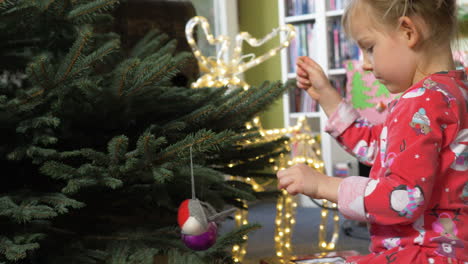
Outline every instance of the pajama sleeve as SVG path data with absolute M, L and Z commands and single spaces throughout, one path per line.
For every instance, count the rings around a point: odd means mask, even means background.
M 380 133 L 382 125 L 373 125 L 363 118 L 361 118 L 358 112 L 354 109 L 352 105 L 343 100 L 339 105 L 337 110 L 331 115 L 325 128 L 325 131 L 335 138 L 343 147 L 348 152 L 355 157 L 361 162 L 368 165 L 372 165 L 378 153 L 378 149 L 377 138 Z
M 371 222 L 382 225 L 407 224 L 415 221 L 424 211 L 431 197 L 435 179 L 440 172 L 440 151 L 448 146 L 456 134 L 459 128 L 457 104 L 441 92 L 427 89 L 421 89 L 414 93 L 408 93 L 401 98 L 381 130 L 380 139 L 380 149 L 381 147 L 379 170 L 374 171 L 370 180 L 363 177 L 350 177 L 344 180 L 340 185 L 338 197 L 338 203 L 343 214 L 348 217 L 361 220 L 366 219 Z

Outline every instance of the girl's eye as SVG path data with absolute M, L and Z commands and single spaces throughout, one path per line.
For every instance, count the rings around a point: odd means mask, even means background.
M 366 49 L 367 54 L 368 53 L 372 53 L 373 51 L 374 46 L 372 46 Z

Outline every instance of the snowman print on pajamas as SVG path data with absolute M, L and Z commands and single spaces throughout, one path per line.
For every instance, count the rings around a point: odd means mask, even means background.
M 424 198 L 422 190 L 418 185 L 413 188 L 405 185 L 401 185 L 394 188 L 394 189 L 390 194 L 390 204 L 392 209 L 397 212 L 399 216 L 403 216 L 407 218 L 412 218 L 414 213 L 417 209 L 417 207 L 421 206 L 424 202 Z

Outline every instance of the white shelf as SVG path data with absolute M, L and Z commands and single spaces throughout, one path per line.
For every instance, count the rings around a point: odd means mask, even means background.
M 288 73 L 287 76 L 288 79 L 295 79 L 296 77 L 296 73 Z
M 321 113 L 319 112 L 294 112 L 296 113 L 291 113 L 288 115 L 292 118 L 306 117 L 309 118 L 319 118 L 321 117 Z
M 339 68 L 341 69 L 332 69 L 328 70 L 328 75 L 331 76 L 338 75 L 342 75 L 346 74 L 346 70 L 343 68 Z
M 342 10 L 327 11 L 326 6 L 327 0 L 315 0 L 315 13 L 306 15 L 290 16 L 285 16 L 286 0 L 278 0 L 279 12 L 279 24 L 282 25 L 289 23 L 305 23 L 313 20 L 315 33 L 317 37 L 317 41 L 314 48 L 318 49 L 315 59 L 329 77 L 342 76 L 346 74 L 345 69 L 331 69 L 329 62 L 330 50 L 328 46 L 328 24 L 338 19 L 343 15 L 344 11 Z M 322 158 L 324 162 L 327 175 L 333 175 L 333 165 L 338 162 L 346 162 L 355 159 L 338 146 L 338 145 L 324 129 L 328 119 L 322 108 L 317 112 L 295 113 L 290 113 L 290 101 L 289 94 L 285 93 L 283 97 L 283 109 L 284 113 L 285 127 L 290 127 L 296 125 L 297 119 L 304 116 L 314 125 L 313 133 L 319 133 L 321 138 Z M 289 72 L 288 57 L 288 49 L 283 49 L 281 53 L 281 66 L 282 80 L 285 81 L 297 78 L 296 74 Z
M 327 11 L 326 13 L 326 17 L 333 17 L 342 16 L 344 14 L 344 10 L 334 10 L 330 11 Z
M 285 23 L 293 23 L 304 22 L 311 21 L 316 19 L 316 14 L 303 14 L 305 15 L 290 16 L 283 18 L 285 19 Z

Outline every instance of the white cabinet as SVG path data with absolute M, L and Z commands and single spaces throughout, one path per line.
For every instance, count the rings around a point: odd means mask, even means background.
M 338 30 L 341 25 L 341 17 L 343 13 L 344 0 L 279 0 L 279 25 L 292 24 L 296 27 L 296 37 L 289 48 L 282 51 L 281 56 L 282 81 L 295 80 L 294 63 L 294 57 L 298 55 L 307 55 L 313 58 L 320 64 L 331 80 L 341 82 L 341 89 L 345 89 L 344 80 L 346 76 L 345 69 L 341 67 L 341 60 L 348 56 L 355 57 L 358 48 L 354 45 L 350 46 L 350 41 L 344 41 L 343 32 Z M 326 116 L 322 109 L 314 108 L 314 103 L 297 93 L 286 93 L 283 98 L 285 127 L 295 126 L 298 117 L 306 116 L 313 131 L 321 134 L 322 157 L 324 162 L 327 175 L 333 175 L 333 165 L 339 162 L 351 162 L 357 167 L 356 159 L 344 151 L 324 130 L 327 120 Z

